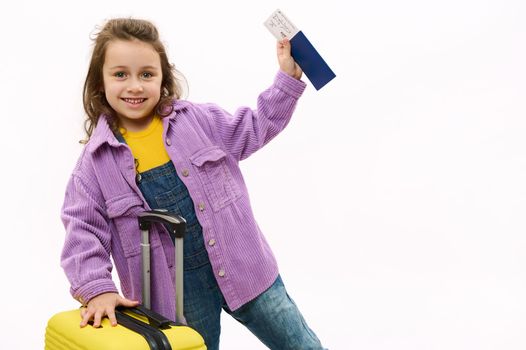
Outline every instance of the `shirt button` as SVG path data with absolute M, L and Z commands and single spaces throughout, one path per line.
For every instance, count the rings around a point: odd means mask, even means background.
M 209 246 L 214 246 L 216 242 L 215 239 L 210 239 L 208 243 Z
M 198 208 L 200 211 L 204 211 L 205 207 L 204 203 L 200 202 L 202 203 L 199 203 Z
M 168 138 L 166 138 L 166 144 L 169 146 L 171 146 L 171 140 Z
M 218 274 L 220 277 L 224 277 L 225 276 L 225 272 L 224 269 L 220 269 L 218 272 Z
M 189 176 L 189 170 L 187 169 L 183 169 L 182 171 L 182 175 L 185 177 Z

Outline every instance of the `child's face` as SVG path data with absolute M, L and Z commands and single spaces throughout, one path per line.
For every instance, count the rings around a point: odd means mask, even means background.
M 138 131 L 146 128 L 149 124 L 153 115 L 153 110 L 160 98 L 162 79 L 162 69 L 159 55 L 150 44 L 135 40 L 129 41 L 117 40 L 109 43 L 106 49 L 105 60 L 103 66 L 103 76 L 105 96 L 111 107 L 115 110 L 121 126 L 131 131 Z

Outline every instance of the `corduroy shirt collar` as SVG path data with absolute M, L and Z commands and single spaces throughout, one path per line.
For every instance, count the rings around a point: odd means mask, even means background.
M 108 120 L 108 116 L 103 113 L 100 117 L 92 135 L 89 141 L 86 146 L 86 151 L 90 153 L 94 153 L 99 147 L 106 143 L 113 147 L 119 147 L 121 144 L 117 139 L 113 133 L 109 125 Z M 189 103 L 185 101 L 180 100 L 176 100 L 173 104 L 173 108 L 171 113 L 167 116 L 163 118 L 174 119 L 178 112 L 183 109 L 187 107 Z

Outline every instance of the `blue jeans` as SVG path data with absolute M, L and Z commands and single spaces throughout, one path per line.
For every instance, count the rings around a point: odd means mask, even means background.
M 189 325 L 196 330 L 204 337 L 208 350 L 218 350 L 220 334 L 220 316 L 223 309 L 247 328 L 263 343 L 270 349 L 289 350 L 295 349 L 297 350 L 324 349 L 314 333 L 308 326 L 296 305 L 287 293 L 280 275 L 270 288 L 253 300 L 233 312 L 229 309 L 218 287 L 211 267 L 208 265 L 192 271 L 185 271 L 185 316 Z M 191 275 L 195 278 L 186 278 Z
M 183 216 L 187 222 L 187 229 L 184 240 L 184 315 L 188 324 L 202 335 L 209 350 L 219 349 L 220 327 L 220 316 L 223 309 L 246 327 L 271 349 L 285 350 L 290 349 L 323 349 L 317 337 L 308 326 L 295 304 L 287 293 L 280 275 L 270 288 L 253 300 L 233 312 L 229 309 L 219 288 L 212 269 L 204 243 L 201 226 L 196 217 L 194 205 L 185 185 L 178 177 L 172 162 L 163 165 L 142 173 L 138 178 L 137 184 L 149 205 L 153 209 L 163 208 Z

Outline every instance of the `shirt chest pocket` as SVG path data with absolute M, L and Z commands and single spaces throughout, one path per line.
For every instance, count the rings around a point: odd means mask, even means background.
M 111 220 L 116 230 L 122 246 L 124 254 L 127 258 L 133 256 L 140 254 L 140 237 L 137 219 L 139 213 L 145 210 L 141 199 L 136 194 L 123 194 L 106 200 L 106 209 L 108 216 Z
M 227 161 L 226 154 L 223 150 L 216 146 L 212 146 L 200 150 L 190 157 L 190 161 L 195 167 L 207 197 L 214 211 L 218 211 L 233 202 L 241 196 L 241 192 L 228 166 Z

